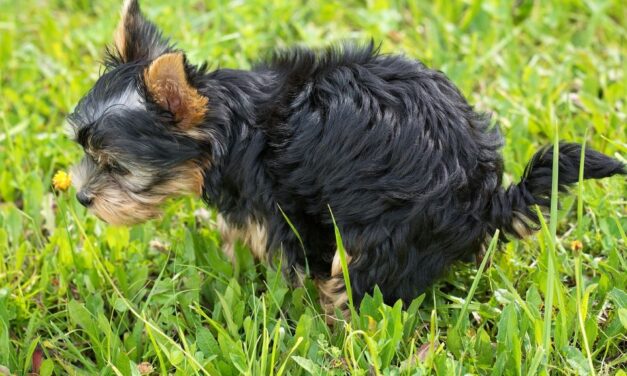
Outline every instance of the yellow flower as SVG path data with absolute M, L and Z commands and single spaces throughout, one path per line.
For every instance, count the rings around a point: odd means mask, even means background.
M 64 171 L 58 170 L 60 171 L 57 171 L 52 180 L 54 188 L 58 190 L 65 191 L 70 187 L 71 183 L 71 178 L 70 174 L 69 174 Z
M 572 251 L 577 252 L 581 251 L 583 249 L 583 245 L 581 241 L 579 240 L 575 240 L 571 242 L 570 246 Z

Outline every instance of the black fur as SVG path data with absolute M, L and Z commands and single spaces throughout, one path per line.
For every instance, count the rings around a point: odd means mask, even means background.
M 490 218 L 491 232 L 498 228 L 509 234 L 518 235 L 512 226 L 515 213 L 520 213 L 528 219 L 527 225 L 534 231 L 540 223 L 533 205 L 548 207 L 551 199 L 553 155 L 553 146 L 546 146 L 535 154 L 527 166 L 520 182 L 506 189 L 500 188 L 492 197 Z M 568 187 L 579 180 L 579 172 L 581 160 L 581 145 L 572 143 L 559 143 L 559 164 L 558 179 L 559 191 L 564 192 Z M 585 149 L 583 179 L 597 179 L 626 173 L 625 166 L 620 162 L 605 155 L 590 149 Z
M 380 54 L 372 43 L 364 46 L 346 45 L 321 51 L 297 48 L 282 52 L 250 71 L 220 69 L 212 72 L 187 64 L 188 81 L 209 99 L 209 113 L 197 128 L 206 138 L 186 136 L 143 90 L 139 90 L 148 109 L 113 113 L 114 121 L 89 118 L 76 120 L 80 143 L 100 142 L 102 148 L 115 148 L 124 161 L 131 160 L 160 171 L 189 161 L 206 163 L 203 199 L 222 213 L 230 222 L 243 225 L 250 218 L 265 225 L 269 234 L 267 249 L 282 253 L 288 270 L 308 268 L 314 278 L 328 278 L 336 249 L 331 214 L 335 216 L 346 250 L 352 257 L 349 270 L 356 303 L 378 284 L 387 302 L 410 301 L 427 288 L 451 263 L 479 252 L 486 239 L 498 228 L 510 235 L 519 236 L 512 223 L 521 214 L 528 229 L 538 225 L 534 205 L 547 205 L 550 199 L 552 148 L 544 148 L 532 158 L 521 182 L 506 189 L 501 186 L 503 138 L 486 115 L 476 113 L 447 76 L 405 56 Z M 142 27 L 150 35 L 132 34 L 140 49 L 124 51 L 133 61 L 109 57 L 110 68 L 87 97 L 95 97 L 109 90 L 123 91 L 130 80 L 141 89 L 142 71 L 152 60 L 148 44 L 170 45 L 154 36 L 160 34 L 151 26 Z M 596 151 L 586 150 L 584 178 L 600 178 L 626 173 L 623 164 Z M 574 144 L 560 144 L 560 189 L 577 181 L 581 146 Z M 302 236 L 304 249 L 279 210 L 284 212 Z M 76 114 L 88 112 L 90 99 L 83 99 Z
M 299 48 L 282 54 L 252 72 L 222 71 L 209 74 L 205 82 L 217 87 L 224 79 L 239 89 L 220 90 L 235 96 L 227 99 L 228 114 L 253 114 L 224 124 L 230 131 L 225 155 L 207 175 L 205 198 L 234 221 L 243 221 L 250 215 L 267 225 L 271 236 L 267 245 L 270 250 L 283 250 L 288 266 L 302 268 L 306 261 L 315 276 L 327 277 L 335 250 L 330 207 L 334 214 L 346 248 L 353 258 L 350 268 L 351 281 L 357 302 L 377 284 L 389 303 L 399 299 L 410 301 L 431 284 L 452 262 L 478 252 L 487 237 L 497 228 L 516 236 L 511 224 L 515 212 L 521 212 L 531 220 L 526 225 L 537 224 L 533 204 L 547 205 L 550 197 L 552 150 L 544 148 L 532 159 L 521 182 L 505 190 L 501 187 L 502 161 L 500 151 L 503 141 L 496 127 L 490 127 L 487 116 L 475 113 L 457 89 L 442 73 L 428 69 L 416 61 L 393 55 L 381 55 L 370 45 L 363 47 L 348 46 L 317 52 Z M 589 149 L 586 153 L 585 178 L 600 178 L 626 172 L 621 163 Z M 560 184 L 562 188 L 578 180 L 580 145 L 563 143 L 560 149 Z M 278 210 L 277 205 L 281 207 L 299 232 L 305 244 L 305 253 Z M 224 98 L 205 91 L 209 97 Z

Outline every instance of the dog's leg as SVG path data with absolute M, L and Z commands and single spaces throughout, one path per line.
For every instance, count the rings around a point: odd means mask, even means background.
M 404 247 L 397 243 L 395 247 L 388 241 L 368 248 L 370 252 L 364 251 L 358 256 L 351 257 L 347 254 L 347 259 L 352 290 L 353 302 L 357 310 L 365 294 L 372 294 L 376 285 L 380 289 L 385 303 L 392 306 L 400 299 L 404 304 L 408 304 L 415 298 L 427 290 L 451 263 L 455 261 L 455 257 L 448 257 L 442 250 L 444 246 L 437 243 L 424 249 L 419 249 L 411 242 L 404 242 Z M 326 279 L 317 281 L 321 304 L 327 316 L 327 323 L 331 324 L 335 321 L 334 316 L 337 307 L 344 315 L 347 320 L 349 316 L 348 303 L 348 297 L 340 263 L 339 255 L 336 251 L 332 264 L 330 276 Z M 346 248 L 351 249 L 350 245 Z
M 236 263 L 235 247 L 238 240 L 244 243 L 251 251 L 256 261 L 265 261 L 267 256 L 267 231 L 263 225 L 251 219 L 247 220 L 245 224 L 241 226 L 237 226 L 229 223 L 220 213 L 217 219 L 217 226 L 222 238 L 222 250 L 232 263 Z
M 329 278 L 316 280 L 316 285 L 319 292 L 320 302 L 324 312 L 327 324 L 331 325 L 335 320 L 335 309 L 339 308 L 345 319 L 349 320 L 348 298 L 344 279 L 341 266 L 339 252 L 336 250 L 331 267 L 331 272 Z M 351 257 L 347 253 L 347 264 L 351 264 Z
M 222 244 L 222 251 L 234 265 L 236 261 L 235 254 L 235 246 L 239 236 L 238 230 L 234 227 L 229 225 L 225 218 L 220 214 L 218 214 L 217 219 L 217 228 L 221 236 Z

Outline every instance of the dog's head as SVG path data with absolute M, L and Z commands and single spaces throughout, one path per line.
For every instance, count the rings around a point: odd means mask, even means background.
M 194 85 L 194 77 L 200 75 L 200 70 L 187 62 L 183 53 L 174 49 L 155 26 L 144 18 L 136 0 L 127 0 L 123 6 L 121 19 L 115 34 L 114 48 L 109 50 L 104 73 L 89 92 L 80 101 L 69 120 L 76 140 L 84 149 L 85 157 L 71 170 L 77 191 L 77 199 L 101 219 L 112 224 L 133 224 L 158 216 L 161 204 L 169 197 L 185 194 L 201 194 L 203 182 L 203 165 L 207 163 L 205 146 L 199 139 L 199 127 L 206 115 L 208 100 Z

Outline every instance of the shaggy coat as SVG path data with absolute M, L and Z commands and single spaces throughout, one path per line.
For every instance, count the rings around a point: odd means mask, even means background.
M 261 260 L 280 255 L 288 275 L 307 270 L 318 283 L 326 308 L 345 308 L 346 300 L 334 232 L 335 220 L 349 258 L 348 269 L 356 304 L 377 285 L 387 302 L 410 301 L 427 289 L 455 260 L 464 260 L 480 252 L 487 239 L 499 229 L 504 238 L 526 236 L 538 227 L 535 205 L 546 206 L 550 201 L 553 148 L 542 148 L 532 159 L 519 183 L 506 188 L 501 185 L 503 137 L 485 114 L 476 113 L 456 87 L 443 73 L 428 68 L 419 61 L 402 56 L 381 54 L 373 45 L 345 45 L 320 51 L 297 47 L 277 54 L 248 71 L 221 68 L 210 73 L 205 65 L 193 66 L 142 15 L 136 1 L 127 1 L 105 72 L 71 116 L 78 141 L 87 154 L 75 170 L 79 200 L 100 217 L 112 223 L 132 223 L 158 216 L 157 208 L 167 197 L 188 193 L 198 194 L 220 213 L 219 225 L 225 240 L 225 252 L 232 257 L 235 239 L 242 239 Z M 581 146 L 564 142 L 559 148 L 559 185 L 562 190 L 578 180 Z M 585 151 L 584 178 L 602 178 L 627 172 L 621 162 L 589 149 Z

